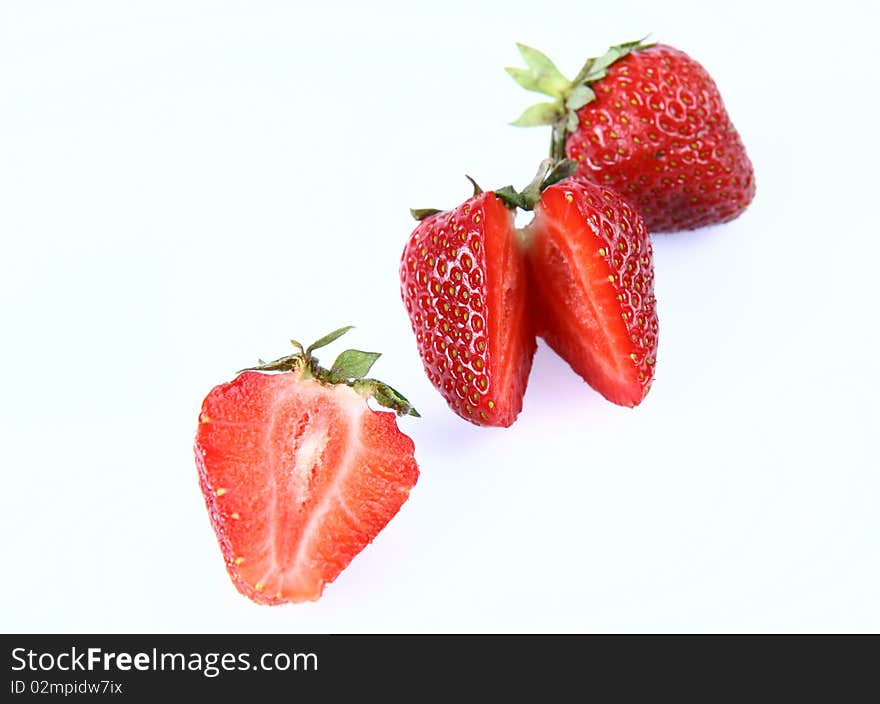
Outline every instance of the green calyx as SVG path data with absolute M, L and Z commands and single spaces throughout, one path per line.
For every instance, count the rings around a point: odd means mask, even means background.
M 444 211 L 432 208 L 426 208 L 424 209 L 410 209 L 410 213 L 413 218 L 418 221 L 421 221 Z M 483 190 L 472 177 L 466 174 L 465 177 L 471 184 L 473 188 L 473 197 L 480 195 L 483 191 Z
M 610 66 L 630 53 L 650 47 L 654 43 L 645 43 L 646 38 L 610 47 L 603 56 L 588 59 L 574 80 L 567 79 L 546 55 L 535 49 L 522 44 L 516 44 L 526 64 L 526 68 L 506 67 L 506 71 L 519 85 L 528 90 L 541 93 L 553 98 L 553 102 L 542 102 L 529 107 L 512 124 L 518 126 L 552 125 L 553 129 L 550 157 L 559 160 L 564 158 L 565 137 L 578 128 L 577 111 L 594 100 L 596 96 L 591 85 L 605 77 Z
M 495 191 L 496 196 L 503 201 L 508 208 L 520 208 L 527 211 L 532 211 L 539 199 L 544 189 L 573 175 L 577 170 L 577 162 L 567 159 L 557 160 L 553 158 L 548 158 L 541 162 L 535 177 L 523 190 L 518 192 L 510 185 L 506 186 Z
M 521 191 L 517 191 L 512 185 L 505 186 L 494 191 L 495 195 L 511 210 L 518 208 L 528 211 L 533 210 L 543 190 L 549 186 L 573 175 L 577 170 L 577 164 L 574 160 L 549 158 L 542 161 L 535 178 Z M 410 213 L 417 221 L 421 221 L 443 211 L 435 209 L 411 209 Z M 483 189 L 470 176 L 466 176 L 473 186 L 474 190 L 473 197 L 483 193 Z
M 311 378 L 328 385 L 345 384 L 365 398 L 374 398 L 379 405 L 395 411 L 399 416 L 408 415 L 419 417 L 421 416 L 405 397 L 389 385 L 366 376 L 381 354 L 352 349 L 341 352 L 329 369 L 320 366 L 317 358 L 311 353 L 315 350 L 327 346 L 349 331 L 354 326 L 345 326 L 326 335 L 307 347 L 294 340 L 290 340 L 293 347 L 298 351 L 270 362 L 259 361 L 257 366 L 247 368 L 239 371 L 289 372 L 293 371 L 301 373 L 304 378 Z

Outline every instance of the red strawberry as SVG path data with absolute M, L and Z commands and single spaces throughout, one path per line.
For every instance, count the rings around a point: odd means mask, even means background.
M 398 429 L 393 413 L 370 410 L 366 399 L 371 396 L 400 414 L 418 415 L 401 395 L 381 382 L 363 378 L 378 355 L 351 350 L 342 353 L 330 370 L 320 368 L 311 352 L 349 330 L 343 327 L 304 350 L 297 342 L 298 353 L 241 373 L 232 381 L 215 387 L 203 401 L 194 451 L 204 498 L 232 581 L 240 592 L 256 602 L 266 604 L 314 600 L 398 512 L 418 478 L 413 442 Z
M 457 414 L 478 425 L 509 427 L 519 413 L 536 345 L 526 302 L 524 263 L 516 241 L 512 211 L 492 192 L 482 192 L 476 187 L 474 196 L 450 211 L 412 211 L 421 221 L 411 235 L 403 251 L 400 268 L 401 292 L 427 376 Z
M 530 185 L 520 193 L 508 186 L 491 193 L 480 193 L 454 210 L 443 213 L 429 211 L 408 242 L 401 265 L 402 291 L 428 376 L 457 413 L 480 424 L 509 425 L 519 412 L 535 347 L 534 334 L 539 334 L 592 386 L 614 403 L 629 406 L 639 405 L 652 383 L 656 358 L 658 325 L 653 292 L 653 253 L 647 230 L 636 209 L 613 190 L 571 177 L 577 169 L 576 162 L 546 160 Z M 484 349 L 470 324 L 476 311 L 499 326 L 489 334 Z M 532 223 L 519 232 L 514 228 L 512 213 L 517 207 L 536 212 Z M 504 400 L 481 406 L 482 378 L 493 391 L 489 398 Z M 456 233 L 464 233 L 460 243 L 470 243 L 465 264 L 460 268 L 461 246 L 454 244 Z M 461 340 L 477 343 L 475 360 L 472 348 L 454 346 Z M 474 309 L 474 300 L 490 301 L 486 315 L 482 303 Z M 502 306 L 491 305 L 501 297 Z
M 612 402 L 627 406 L 639 405 L 653 381 L 658 339 L 658 325 L 653 287 L 653 259 L 651 243 L 643 222 L 636 210 L 611 189 L 574 179 L 569 179 L 543 189 L 534 220 L 526 229 L 524 238 L 530 275 L 530 294 L 535 306 L 537 331 L 560 356 L 595 389 Z
M 588 60 L 576 78 L 569 82 L 546 56 L 526 46 L 519 47 L 529 69 L 507 69 L 516 81 L 528 89 L 551 95 L 556 101 L 530 107 L 515 124 L 526 125 L 553 124 L 551 155 L 555 158 L 569 157 L 579 163 L 579 174 L 585 179 L 615 188 L 638 208 L 651 232 L 684 230 L 732 220 L 744 211 L 756 194 L 753 169 L 742 142 L 727 113 L 715 83 L 702 66 L 680 50 L 664 45 L 633 42 L 613 47 L 602 57 Z

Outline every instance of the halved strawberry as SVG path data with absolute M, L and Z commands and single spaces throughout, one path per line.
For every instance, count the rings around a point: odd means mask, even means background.
M 652 246 L 642 219 L 632 206 L 613 190 L 573 178 L 545 187 L 536 206 L 534 222 L 527 227 L 523 237 L 530 275 L 530 292 L 535 308 L 537 333 L 593 387 L 609 400 L 620 405 L 635 406 L 641 402 L 653 381 L 658 339 L 658 323 L 653 287 L 654 276 Z
M 401 508 L 418 477 L 413 441 L 398 429 L 394 413 L 371 410 L 366 399 L 371 396 L 400 414 L 418 415 L 401 395 L 381 382 L 363 378 L 379 354 L 349 350 L 342 353 L 330 370 L 320 368 L 311 351 L 330 342 L 349 328 L 343 328 L 304 350 L 297 342 L 298 353 L 241 373 L 230 382 L 215 387 L 204 400 L 194 447 L 203 495 L 232 581 L 241 593 L 258 603 L 273 604 L 319 599 L 323 591 Z
M 401 292 L 427 376 L 458 415 L 478 425 L 509 427 L 520 411 L 536 344 L 526 301 L 525 266 L 514 235 L 513 212 L 492 192 L 482 192 L 475 186 L 475 195 L 450 211 L 412 211 L 421 222 L 412 233 L 403 251 L 400 268 Z

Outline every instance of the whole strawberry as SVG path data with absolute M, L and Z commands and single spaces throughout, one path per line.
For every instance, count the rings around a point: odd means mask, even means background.
M 555 102 L 531 106 L 514 125 L 553 125 L 551 156 L 576 160 L 580 177 L 615 189 L 637 207 L 651 232 L 664 232 L 692 229 L 734 219 L 745 210 L 755 195 L 754 171 L 743 144 L 728 115 L 715 83 L 703 67 L 682 51 L 660 44 L 647 44 L 642 41 L 613 46 L 603 57 L 589 59 L 573 81 L 567 80 L 544 54 L 524 45 L 518 45 L 528 69 L 508 68 L 507 72 L 523 87 L 552 96 Z
M 362 549 L 373 540 L 405 502 L 419 475 L 412 441 L 398 429 L 394 413 L 371 410 L 366 401 L 370 398 L 400 414 L 418 415 L 405 398 L 384 383 L 364 377 L 379 354 L 350 350 L 342 352 L 330 369 L 321 368 L 312 352 L 338 338 L 350 328 L 341 328 L 306 348 L 294 341 L 297 353 L 240 373 L 236 378 L 211 390 L 202 404 L 195 444 L 195 455 L 201 489 L 229 574 L 236 588 L 255 602 L 270 605 L 316 599 Z
M 400 265 L 401 292 L 427 376 L 456 413 L 474 424 L 505 427 L 511 425 L 520 411 L 536 344 L 526 299 L 525 265 L 514 236 L 514 213 L 494 192 L 483 192 L 475 185 L 474 195 L 456 208 L 443 212 L 434 210 L 412 211 L 420 223 L 411 234 L 403 252 Z

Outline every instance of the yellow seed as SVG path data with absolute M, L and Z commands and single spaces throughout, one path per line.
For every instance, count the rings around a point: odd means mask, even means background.
M 244 558 L 242 557 L 236 557 L 234 561 L 234 562 L 236 565 L 240 565 L 244 562 Z
M 613 283 L 615 280 L 615 276 L 613 275 L 609 275 L 608 280 Z
M 261 592 L 264 588 L 264 584 L 261 582 L 257 582 L 255 586 L 256 591 Z
M 570 203 L 573 202 L 574 198 L 572 194 L 570 193 L 566 193 L 565 196 L 566 201 Z
M 240 518 L 240 514 L 236 512 L 233 512 L 230 517 L 234 520 L 239 520 Z
M 218 488 L 215 492 L 215 496 L 218 497 L 224 496 L 223 495 L 228 491 L 224 488 Z

